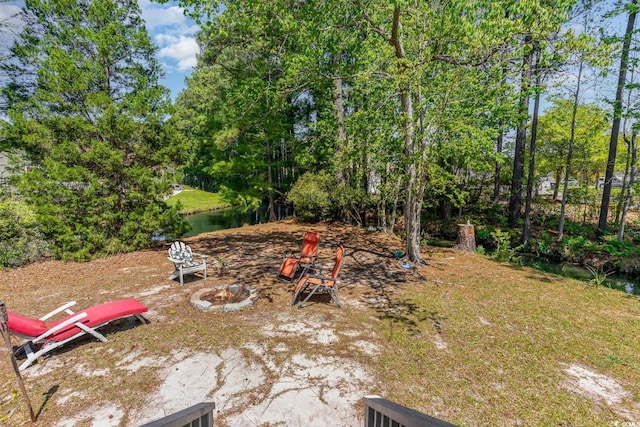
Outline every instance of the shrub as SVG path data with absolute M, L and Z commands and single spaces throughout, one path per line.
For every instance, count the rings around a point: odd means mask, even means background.
M 517 248 L 511 248 L 510 235 L 509 231 L 503 231 L 500 229 L 496 229 L 490 234 L 495 243 L 496 248 L 492 256 L 494 258 L 500 261 L 511 262 L 518 261 L 515 255 Z
M 479 242 L 487 242 L 491 237 L 491 232 L 489 228 L 485 226 L 480 226 L 476 228 L 476 240 Z
M 331 187 L 334 179 L 325 172 L 316 173 L 307 172 L 300 177 L 292 187 L 287 196 L 287 201 L 293 204 L 297 215 L 306 221 L 315 221 L 327 218 L 331 210 L 332 203 L 330 195 Z
M 571 204 L 595 204 L 597 200 L 598 193 L 596 189 L 592 187 L 571 187 L 567 189 L 567 202 Z
M 553 239 L 551 234 L 547 231 L 543 231 L 539 236 L 538 239 L 532 239 L 532 250 L 537 253 L 543 255 L 549 255 L 553 247 Z
M 16 200 L 0 196 L 0 268 L 15 265 L 23 264 L 34 261 L 45 255 L 48 247 L 47 243 L 42 236 L 33 212 L 23 203 Z

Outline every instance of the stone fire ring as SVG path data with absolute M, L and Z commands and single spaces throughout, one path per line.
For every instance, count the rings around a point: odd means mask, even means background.
M 223 285 L 202 289 L 193 294 L 191 298 L 191 305 L 201 311 L 208 312 L 235 312 L 252 306 L 258 297 L 258 289 L 250 286 L 239 284 L 232 284 L 228 285 Z M 237 292 L 239 287 L 243 286 L 249 293 L 248 297 L 237 303 L 215 304 L 200 298 L 205 294 L 225 289 L 232 293 Z

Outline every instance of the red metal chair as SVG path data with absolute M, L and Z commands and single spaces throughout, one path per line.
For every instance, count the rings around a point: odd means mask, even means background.
M 325 276 L 321 274 L 306 274 L 302 276 L 298 282 L 293 294 L 291 302 L 292 307 L 298 300 L 298 308 L 301 308 L 315 293 L 328 293 L 337 306 L 340 307 L 340 303 L 338 297 L 338 289 L 337 278 L 342 262 L 344 252 L 344 248 L 341 244 L 336 251 L 336 256 L 334 266 L 330 276 Z M 309 287 L 311 290 L 304 300 L 302 300 L 302 295 Z
M 312 231 L 306 231 L 304 237 L 303 245 L 300 252 L 294 252 L 290 251 L 286 253 L 282 261 L 279 271 L 279 277 L 290 282 L 303 275 L 313 266 L 317 259 L 320 236 L 318 232 Z

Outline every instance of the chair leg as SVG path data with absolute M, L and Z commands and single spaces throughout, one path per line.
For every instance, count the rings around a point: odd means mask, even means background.
M 341 308 L 341 305 L 339 301 L 338 296 L 337 289 L 333 288 L 330 288 L 329 291 L 328 291 L 332 299 L 338 308 Z
M 180 285 L 183 286 L 184 286 L 184 279 L 183 272 L 181 269 L 179 273 L 179 277 Z
M 316 285 L 303 301 L 299 303 L 298 308 L 301 309 L 306 302 L 311 298 L 321 286 L 322 285 Z
M 296 300 L 298 300 L 301 295 L 306 289 L 308 286 L 306 279 L 307 278 L 303 276 L 299 281 L 295 288 L 293 296 L 290 305 L 293 306 L 296 304 Z
M 317 285 L 307 296 L 303 301 L 299 303 L 298 308 L 300 309 L 316 292 L 321 291 L 326 291 L 334 302 L 338 308 L 342 308 L 338 298 L 337 291 L 338 290 L 333 287 Z M 293 306 L 293 301 L 292 304 Z

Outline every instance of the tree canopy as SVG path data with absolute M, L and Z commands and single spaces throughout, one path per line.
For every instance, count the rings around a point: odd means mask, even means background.
M 149 244 L 152 231 L 162 229 L 169 233 L 182 233 L 184 226 L 175 209 L 166 207 L 163 198 L 171 178 L 165 175 L 166 166 L 181 159 L 168 158 L 182 151 L 175 147 L 183 141 L 168 122 L 171 112 L 167 89 L 157 84 L 162 72 L 154 56 L 155 48 L 148 36 L 136 2 L 104 0 L 90 1 L 64 0 L 60 1 L 28 0 L 20 16 L 26 25 L 11 50 L 11 58 L 2 65 L 10 80 L 3 92 L 6 102 L 5 110 L 9 120 L 2 122 L 2 130 L 9 145 L 23 154 L 30 166 L 27 172 L 20 175 L 17 189 L 34 210 L 46 237 L 51 240 L 54 255 L 79 259 L 143 247 Z

